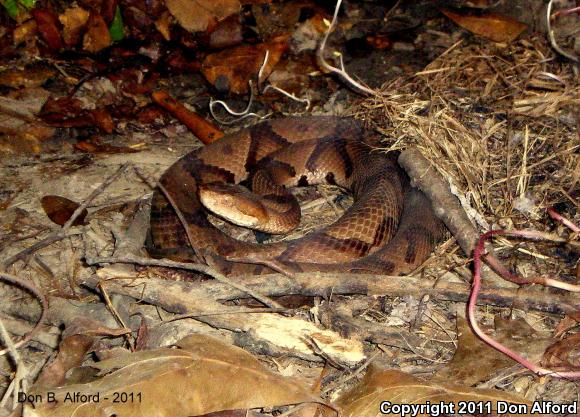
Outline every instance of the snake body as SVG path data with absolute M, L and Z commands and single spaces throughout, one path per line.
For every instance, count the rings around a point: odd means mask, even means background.
M 191 261 L 210 261 L 226 274 L 261 273 L 272 269 L 280 271 L 369 272 L 388 274 L 400 274 L 410 272 L 423 262 L 444 234 L 444 226 L 435 216 L 428 200 L 422 193 L 410 186 L 406 175 L 396 162 L 396 153 L 386 154 L 372 150 L 368 143 L 370 135 L 352 118 L 321 117 L 292 117 L 270 120 L 226 136 L 215 142 L 187 154 L 171 166 L 160 179 L 160 183 L 171 198 L 171 204 L 159 188 L 153 194 L 150 226 L 152 242 L 150 252 L 152 256 Z M 204 204 L 213 204 L 211 200 L 225 198 L 226 212 L 234 210 L 233 217 L 246 203 L 237 203 L 238 183 L 249 183 L 258 195 L 256 204 L 249 203 L 259 214 L 248 216 L 241 214 L 240 223 L 255 223 L 260 216 L 269 218 L 270 224 L 262 229 L 269 231 L 286 230 L 294 226 L 299 215 L 299 207 L 286 187 L 331 183 L 353 192 L 354 204 L 334 223 L 295 240 L 261 245 L 239 241 L 225 234 L 209 222 Z M 174 209 L 174 205 L 180 211 L 187 226 L 186 232 Z

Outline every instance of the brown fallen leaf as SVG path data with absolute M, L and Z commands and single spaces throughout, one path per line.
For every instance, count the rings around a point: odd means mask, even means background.
M 168 11 L 164 11 L 161 15 L 155 22 L 155 26 L 162 35 L 166 41 L 171 40 L 171 32 L 172 16 Z
M 1 85 L 13 88 L 20 88 L 24 87 L 29 88 L 38 87 L 54 76 L 56 72 L 51 69 L 39 66 L 23 69 L 10 69 L 0 72 L 0 85 Z
M 20 44 L 25 41 L 33 39 L 37 35 L 38 31 L 36 22 L 34 19 L 30 19 L 18 25 L 14 30 L 12 35 L 13 39 L 13 43 L 15 46 Z
M 51 10 L 36 8 L 30 11 L 36 22 L 38 30 L 44 40 L 50 49 L 54 51 L 57 51 L 61 49 L 63 45 L 60 33 L 58 18 Z
M 266 52 L 269 51 L 268 61 L 262 72 L 259 82 L 263 82 L 267 78 L 286 50 L 288 46 L 286 36 L 282 36 L 270 43 L 266 43 L 255 45 L 243 45 L 208 55 L 205 59 L 202 65 L 202 73 L 211 84 L 220 91 L 227 91 L 238 94 L 246 94 L 249 90 L 249 81 L 257 78 L 259 71 L 263 64 Z
M 0 154 L 18 154 L 37 153 L 41 151 L 41 146 L 44 141 L 53 137 L 55 129 L 46 125 L 35 118 L 50 95 L 49 92 L 41 88 L 26 88 L 9 92 L 6 96 L 0 98 Z
M 59 343 L 59 349 L 57 355 L 45 366 L 36 382 L 36 386 L 47 388 L 58 386 L 63 384 L 65 380 L 65 374 L 71 369 L 81 365 L 85 355 L 93 344 L 95 340 L 95 337 L 77 334 L 66 337 Z
M 79 206 L 79 204 L 64 197 L 52 195 L 42 197 L 41 202 L 42 207 L 48 217 L 55 223 L 62 226 L 68 221 L 74 212 Z M 86 208 L 75 220 L 73 224 L 74 226 L 83 225 L 87 214 L 88 214 Z
M 96 109 L 84 109 L 82 100 L 65 96 L 54 99 L 51 97 L 46 102 L 41 111 L 39 116 L 47 123 L 52 126 L 59 127 L 74 127 L 95 126 L 107 133 L 112 133 L 115 126 L 112 117 L 108 111 L 104 108 Z
M 218 22 L 223 20 L 231 15 L 239 13 L 241 7 L 239 0 L 166 0 L 166 5 L 168 9 L 182 27 L 190 32 L 204 32 L 209 29 L 210 30 L 215 27 Z
M 296 26 L 302 13 L 303 9 L 315 7 L 312 3 L 305 0 L 299 0 L 290 2 L 267 4 L 254 4 L 252 7 L 252 13 L 256 21 L 256 25 L 260 34 L 261 39 L 268 40 L 277 36 L 293 32 L 295 24 Z
M 72 7 L 67 9 L 59 16 L 59 20 L 63 26 L 63 30 L 62 34 L 64 42 L 67 46 L 72 46 L 76 45 L 80 42 L 83 30 L 89 18 L 89 12 L 80 7 Z
M 283 377 L 268 370 L 253 356 L 241 349 L 205 335 L 198 334 L 189 336 L 178 343 L 179 349 L 164 348 L 148 351 L 137 352 L 95 363 L 92 367 L 98 369 L 100 378 L 91 383 L 69 385 L 51 389 L 57 402 L 49 403 L 45 401 L 24 405 L 25 411 L 30 416 L 42 417 L 46 416 L 57 417 L 74 415 L 80 417 L 99 415 L 131 417 L 177 417 L 196 416 L 218 411 L 280 406 L 305 402 L 323 402 L 320 398 L 312 394 L 300 382 Z M 67 395 L 85 395 L 97 401 L 87 402 L 63 402 Z M 33 390 L 32 393 L 46 398 L 47 390 Z M 116 396 L 130 400 L 123 402 L 114 402 Z
M 556 342 L 546 349 L 542 363 L 546 368 L 571 371 L 580 369 L 580 333 L 575 333 Z
M 229 17 L 218 23 L 215 29 L 209 34 L 209 38 L 207 41 L 208 46 L 213 49 L 221 49 L 234 46 L 240 44 L 243 38 L 242 33 L 242 26 L 240 20 L 240 16 L 236 14 Z
M 99 13 L 91 12 L 90 16 L 87 23 L 87 29 L 83 39 L 83 49 L 94 54 L 111 45 L 112 41 L 106 22 L 103 19 Z
M 447 409 L 439 408 L 440 414 L 436 414 L 434 408 L 429 412 L 418 410 L 409 410 L 406 415 L 422 416 L 451 414 L 460 413 L 467 414 L 467 410 L 459 410 L 459 401 L 472 402 L 491 409 L 484 408 L 478 414 L 485 414 L 495 410 L 499 401 L 531 406 L 530 402 L 515 395 L 492 389 L 478 389 L 449 384 L 428 382 L 397 370 L 384 370 L 371 366 L 362 381 L 352 389 L 341 396 L 335 404 L 342 409 L 342 417 L 381 417 L 387 415 L 400 417 L 403 413 L 385 409 L 381 410 L 381 403 L 388 402 L 392 405 L 415 406 L 428 403 L 435 406 L 441 406 L 441 402 L 446 404 Z M 525 416 L 526 414 L 503 413 L 502 416 Z M 454 410 L 447 408 L 454 406 Z
M 458 332 L 458 347 L 451 361 L 435 373 L 431 381 L 454 382 L 467 386 L 471 386 L 486 380 L 493 374 L 504 368 L 517 364 L 514 360 L 486 344 L 476 336 L 463 318 L 458 318 L 457 322 Z M 507 347 L 521 353 L 529 359 L 535 362 L 539 360 L 545 348 L 549 343 L 548 339 L 538 338 L 532 329 L 522 320 L 509 320 L 497 319 L 494 338 Z
M 487 38 L 495 42 L 511 42 L 517 38 L 527 27 L 527 25 L 509 17 L 494 13 L 481 15 L 473 15 L 469 14 L 463 15 L 447 10 L 441 10 L 441 12 L 457 24 L 473 33 Z

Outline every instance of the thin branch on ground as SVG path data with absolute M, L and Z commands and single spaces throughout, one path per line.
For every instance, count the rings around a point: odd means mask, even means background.
M 469 285 L 460 283 L 431 282 L 423 279 L 410 276 L 383 276 L 347 273 L 336 274 L 308 273 L 297 273 L 291 278 L 283 274 L 272 274 L 257 276 L 252 275 L 235 277 L 236 281 L 247 287 L 259 289 L 261 293 L 275 296 L 297 294 L 309 296 L 327 296 L 329 292 L 336 294 L 349 294 L 405 296 L 421 296 L 427 294 L 438 298 L 459 302 L 467 301 L 469 294 Z M 523 289 L 516 292 L 512 289 L 494 287 L 485 289 L 482 293 L 479 302 L 483 305 L 490 305 L 531 309 L 550 312 L 556 314 L 576 312 L 580 307 L 577 301 L 560 295 Z M 204 264 L 185 263 L 162 259 L 153 259 L 130 254 L 121 256 L 101 257 L 87 257 L 86 262 L 91 266 L 120 263 L 148 266 L 158 266 L 206 273 L 211 276 L 213 269 Z M 192 285 L 181 283 L 185 288 L 179 291 L 186 291 L 192 298 L 206 296 L 209 291 L 216 300 L 230 300 L 242 298 L 248 294 L 245 290 L 237 290 L 219 282 L 208 281 Z M 141 282 L 146 283 L 149 289 L 157 281 L 153 279 L 143 280 L 128 277 L 135 283 Z M 159 280 L 159 286 L 165 281 Z M 158 296 L 163 298 L 163 293 Z
M 0 401 L 0 409 L 4 407 L 11 395 L 13 399 L 12 404 L 12 410 L 16 409 L 18 405 L 18 399 L 21 392 L 26 394 L 28 387 L 28 383 L 26 378 L 28 377 L 28 370 L 21 358 L 16 345 L 13 341 L 4 325 L 3 321 L 0 318 L 0 339 L 3 340 L 7 347 L 6 351 L 9 351 L 16 367 L 16 371 L 11 382 Z

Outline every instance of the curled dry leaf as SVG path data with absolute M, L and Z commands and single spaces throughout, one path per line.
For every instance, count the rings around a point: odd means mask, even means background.
M 381 417 L 387 415 L 400 416 L 400 413 L 381 413 L 380 403 L 388 401 L 394 404 L 416 405 L 429 403 L 433 405 L 442 403 L 455 405 L 455 411 L 451 412 L 443 410 L 441 414 L 453 414 L 458 412 L 456 404 L 461 401 L 472 401 L 478 403 L 489 403 L 495 408 L 498 401 L 504 401 L 512 403 L 532 405 L 527 400 L 498 390 L 470 388 L 458 385 L 428 382 L 397 370 L 384 370 L 371 366 L 362 381 L 352 389 L 341 396 L 335 404 L 342 408 L 342 417 Z M 416 416 L 436 415 L 423 412 L 412 412 Z M 502 416 L 518 416 L 521 414 L 513 414 L 507 413 Z
M 79 206 L 79 204 L 64 197 L 58 196 L 51 195 L 45 196 L 41 199 L 41 204 L 43 209 L 49 218 L 55 223 L 62 226 L 67 222 L 74 212 Z M 86 208 L 74 221 L 73 225 L 83 225 L 87 214 Z
M 213 28 L 219 22 L 231 15 L 239 13 L 241 7 L 239 0 L 166 0 L 166 5 L 168 9 L 182 27 L 191 32 L 204 32 Z
M 155 350 L 137 352 L 95 363 L 93 367 L 98 369 L 100 378 L 91 383 L 69 385 L 50 390 L 58 401 L 53 403 L 37 402 L 33 408 L 31 404 L 25 404 L 25 415 L 32 417 L 51 416 L 51 417 L 108 415 L 150 417 L 180 417 L 201 415 L 218 411 L 278 406 L 306 402 L 322 402 L 320 398 L 310 393 L 306 385 L 269 371 L 254 357 L 243 350 L 208 336 L 199 334 L 187 337 L 178 343 L 179 349 L 164 348 Z M 64 402 L 66 396 L 75 394 L 98 397 L 99 402 Z M 123 403 L 113 403 L 114 393 L 134 399 Z M 47 392 L 41 390 L 33 392 L 46 399 Z
M 516 39 L 527 27 L 527 25 L 509 17 L 493 13 L 479 16 L 467 14 L 463 15 L 446 10 L 442 10 L 442 13 L 455 22 L 455 23 L 473 33 L 487 38 L 495 42 L 510 42 Z
M 266 43 L 255 45 L 243 45 L 208 55 L 202 65 L 202 72 L 208 81 L 220 91 L 229 91 L 238 94 L 246 94 L 249 90 L 249 81 L 257 79 L 258 73 L 263 64 L 266 52 L 269 51 L 268 61 L 262 72 L 260 82 L 264 81 L 272 71 L 287 48 L 287 37 L 283 36 L 270 43 Z

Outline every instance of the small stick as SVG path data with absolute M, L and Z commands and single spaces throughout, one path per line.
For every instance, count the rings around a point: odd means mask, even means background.
M 174 116 L 199 138 L 205 145 L 215 141 L 224 136 L 224 133 L 213 124 L 197 114 L 191 111 L 178 101 L 172 97 L 165 91 L 156 91 L 152 93 L 152 98 L 154 102 Z
M 27 389 L 27 384 L 26 377 L 28 372 L 26 367 L 21 359 L 17 348 L 4 325 L 3 321 L 0 319 L 0 339 L 2 339 L 7 346 L 7 349 L 10 353 L 16 366 L 16 372 L 0 403 L 0 408 L 3 408 L 12 393 L 13 399 L 12 410 L 17 409 L 19 393 L 21 392 L 26 393 Z M 22 390 L 19 389 L 22 385 Z

